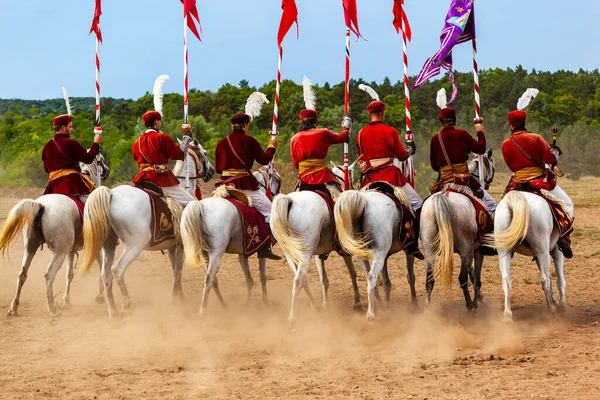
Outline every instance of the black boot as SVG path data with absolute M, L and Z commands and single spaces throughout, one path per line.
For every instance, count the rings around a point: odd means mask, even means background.
M 563 244 L 562 243 L 558 245 L 558 249 L 563 253 L 564 257 L 568 259 L 573 258 L 573 254 L 572 250 L 569 245 Z
M 257 252 L 259 258 L 266 258 L 272 260 L 280 260 L 283 258 L 272 252 L 270 243 L 267 245 L 258 250 L 258 254 Z
M 424 256 L 420 250 L 418 246 L 418 242 L 414 241 L 407 245 L 404 249 L 405 252 L 410 255 L 420 260 L 424 260 Z
M 498 254 L 496 249 L 492 247 L 484 246 L 486 245 L 481 245 L 480 248 L 482 255 L 487 256 L 493 256 Z

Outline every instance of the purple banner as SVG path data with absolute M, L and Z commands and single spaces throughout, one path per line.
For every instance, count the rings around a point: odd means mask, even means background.
M 420 87 L 431 78 L 439 74 L 442 67 L 449 71 L 449 78 L 453 85 L 452 97 L 448 103 L 452 103 L 456 97 L 458 91 L 455 84 L 455 78 L 452 69 L 452 49 L 456 45 L 475 38 L 475 29 L 473 0 L 452 0 L 451 4 L 445 19 L 445 24 L 440 36 L 440 49 L 430 58 L 425 63 L 413 85 L 413 89 Z

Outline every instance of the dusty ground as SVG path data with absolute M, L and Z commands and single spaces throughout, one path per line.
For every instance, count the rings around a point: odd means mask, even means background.
M 568 313 L 565 317 L 549 316 L 534 263 L 522 256 L 515 257 L 513 265 L 513 324 L 502 323 L 502 288 L 496 257 L 486 259 L 483 275 L 483 290 L 488 305 L 474 314 L 467 313 L 458 285 L 447 294 L 438 286 L 434 292 L 435 311 L 426 315 L 411 311 L 403 261 L 398 255 L 391 260 L 392 304 L 389 310 L 378 310 L 379 321 L 366 331 L 364 314 L 351 311 L 352 296 L 350 281 L 340 258 L 333 255 L 327 263 L 330 280 L 330 308 L 321 314 L 310 309 L 306 296 L 301 296 L 298 327 L 292 332 L 286 322 L 291 291 L 292 274 L 284 262 L 271 262 L 268 267 L 268 287 L 273 306 L 263 307 L 256 289 L 253 304 L 244 305 L 245 285 L 236 257 L 226 256 L 219 275 L 222 291 L 229 306 L 224 311 L 212 296 L 207 318 L 201 321 L 197 317 L 203 272 L 187 269 L 183 270 L 187 304 L 174 308 L 170 305 L 170 269 L 166 255 L 146 252 L 129 268 L 126 278 L 135 307 L 128 315 L 109 320 L 106 307 L 94 303 L 98 275 L 76 276 L 72 293 L 73 306 L 52 320 L 46 312 L 43 271 L 51 255 L 46 248 L 35 257 L 23 294 L 18 318 L 0 317 L 0 398 L 44 399 L 235 398 L 412 398 L 416 399 L 545 398 L 600 398 L 600 281 L 600 178 L 584 178 L 576 182 L 561 180 L 561 186 L 573 197 L 576 207 L 575 258 L 566 262 Z M 20 240 L 11 246 L 11 258 L 0 264 L 0 311 L 9 309 L 19 271 L 22 246 Z M 11 206 L 24 197 L 38 197 L 40 189 L 5 189 L 0 190 L 0 224 Z M 423 303 L 424 269 L 421 261 L 416 265 L 419 300 Z M 313 293 L 320 299 L 318 279 L 314 266 L 310 277 Z M 498 177 L 492 194 L 498 199 L 505 177 Z M 55 283 L 57 302 L 61 302 L 64 277 Z M 258 266 L 254 257 L 251 268 L 258 284 Z M 362 296 L 366 287 L 363 273 L 359 275 Z

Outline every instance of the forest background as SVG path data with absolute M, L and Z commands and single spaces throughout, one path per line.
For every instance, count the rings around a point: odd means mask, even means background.
M 558 146 L 565 152 L 559 163 L 569 178 L 576 179 L 584 175 L 600 175 L 597 159 L 600 152 L 600 71 L 560 71 L 552 72 L 528 71 L 519 66 L 514 69 L 490 69 L 480 71 L 481 102 L 488 147 L 493 149 L 498 171 L 506 170 L 500 151 L 500 144 L 510 135 L 506 114 L 515 108 L 517 100 L 528 87 L 538 88 L 540 92 L 527 109 L 527 128 L 551 141 L 551 128 L 556 124 L 559 128 Z M 45 186 L 47 181 L 41 159 L 42 147 L 53 135 L 51 119 L 56 115 L 66 113 L 64 99 L 58 98 L 45 100 L 0 99 L 0 186 Z M 131 155 L 131 145 L 143 131 L 140 115 L 153 108 L 153 97 L 150 92 L 136 100 L 101 98 L 101 123 L 104 133 L 102 151 L 112 172 L 106 186 L 129 181 L 137 174 L 137 167 Z M 214 92 L 191 89 L 189 95 L 189 111 L 193 134 L 208 152 L 212 162 L 216 143 L 230 132 L 229 116 L 242 111 L 250 93 L 259 90 L 272 100 L 275 92 L 275 80 L 257 88 L 242 79 L 237 86 L 228 83 Z M 428 83 L 411 93 L 412 128 L 417 146 L 416 163 L 416 187 L 420 194 L 424 195 L 435 176 L 429 165 L 429 144 L 431 137 L 440 130 L 436 100 L 436 92 L 443 87 L 450 93 L 451 85 L 445 77 Z M 373 87 L 387 106 L 385 123 L 397 128 L 402 138 L 405 130 L 404 86 L 402 82 L 393 83 L 387 78 L 381 83 L 350 80 L 350 113 L 354 119 L 350 150 L 350 162 L 356 159 L 355 134 L 369 121 L 365 106 L 372 100 L 357 87 L 361 82 Z M 289 141 L 299 128 L 298 112 L 304 108 L 302 85 L 285 79 L 281 88 L 279 115 L 279 146 L 276 156 L 276 166 L 287 180 L 283 189 L 292 187 L 295 179 L 290 160 Z M 315 86 L 320 127 L 326 127 L 338 132 L 343 114 L 344 87 L 342 82 L 332 85 Z M 95 109 L 95 98 L 70 98 L 74 109 L 74 138 L 88 148 L 92 144 Z M 472 73 L 456 73 L 459 94 L 453 105 L 458 111 L 457 126 L 474 134 L 473 124 L 474 110 Z M 181 93 L 166 93 L 164 98 L 162 131 L 180 138 L 183 119 L 183 97 Z M 262 115 L 252 122 L 249 133 L 254 136 L 266 147 L 272 123 L 273 102 L 263 107 Z M 339 164 L 343 158 L 343 145 L 330 148 L 328 158 Z

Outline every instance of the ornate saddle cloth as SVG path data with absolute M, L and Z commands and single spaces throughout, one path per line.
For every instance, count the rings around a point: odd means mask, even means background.
M 400 227 L 400 231 L 398 235 L 399 243 L 403 249 L 404 248 L 419 238 L 416 235 L 414 218 L 410 210 L 405 203 L 404 203 L 397 197 L 393 186 L 387 182 L 381 181 L 377 181 L 369 184 L 362 189 L 364 191 L 376 191 L 385 195 L 393 201 L 398 208 L 401 216 Z
M 83 215 L 85 204 L 80 200 L 76 197 L 73 196 L 69 196 L 75 203 L 78 209 L 80 216 L 82 219 L 83 221 Z
M 176 225 L 179 226 L 178 220 L 176 224 L 174 222 L 173 214 L 165 198 L 162 197 L 153 192 L 140 187 L 138 188 L 148 194 L 151 206 L 151 217 L 150 228 L 152 235 L 149 246 L 152 247 L 156 246 L 166 241 L 177 239 Z
M 226 197 L 225 199 L 235 206 L 241 218 L 243 239 L 244 255 L 247 258 L 269 243 L 272 238 L 271 237 L 270 230 L 265 221 L 263 216 L 254 208 L 232 197 Z

